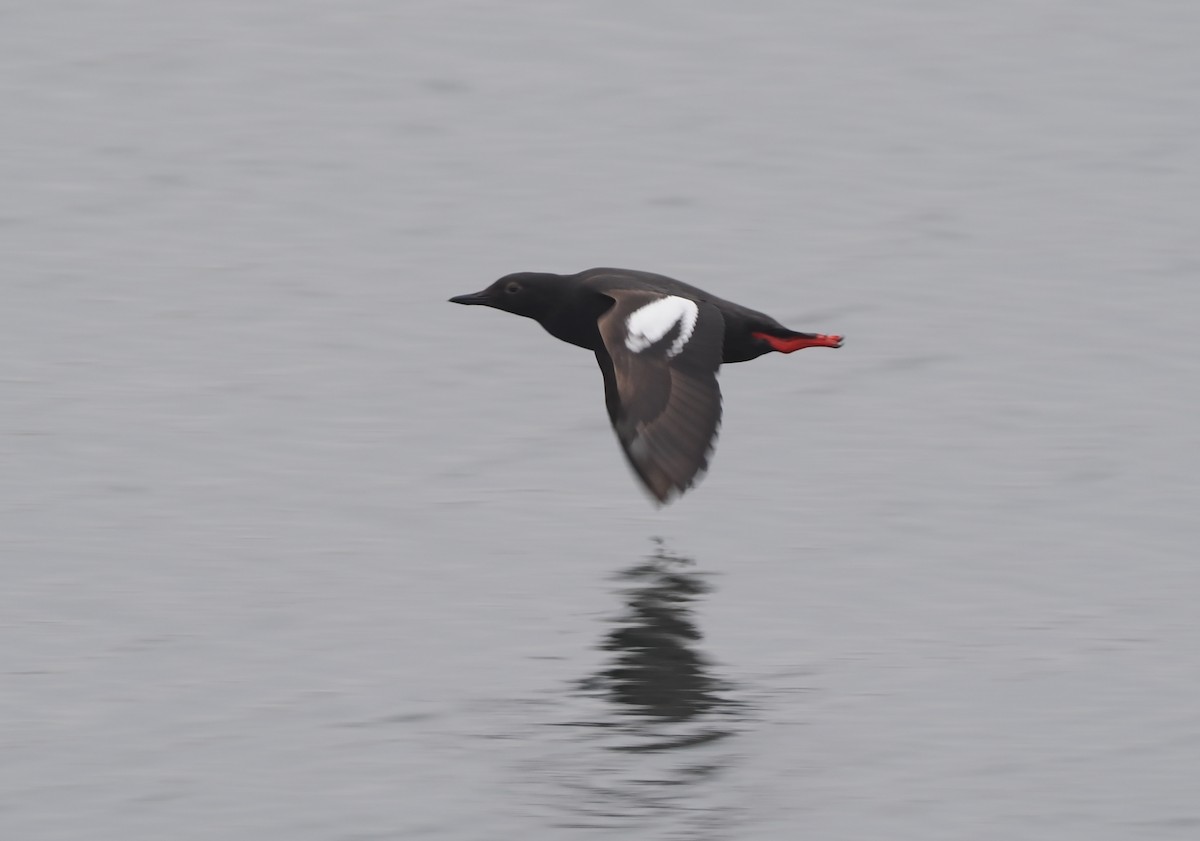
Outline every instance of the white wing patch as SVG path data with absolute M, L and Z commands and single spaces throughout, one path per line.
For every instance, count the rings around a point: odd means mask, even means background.
M 676 324 L 680 325 L 679 335 L 667 352 L 668 358 L 680 353 L 693 333 L 699 312 L 697 304 L 690 300 L 676 296 L 667 296 L 640 307 L 627 318 L 626 325 L 627 330 L 626 345 L 629 350 L 639 353 L 664 337 Z

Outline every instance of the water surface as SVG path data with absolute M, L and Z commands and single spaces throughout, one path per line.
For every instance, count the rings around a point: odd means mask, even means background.
M 0 245 L 4 258 L 0 341 L 0 836 L 17 839 L 499 839 L 646 838 L 1193 839 L 1199 830 L 1200 716 L 1197 489 L 1200 131 L 1200 9 L 1185 3 L 865 3 L 661 4 L 212 2 L 24 3 L 0 10 Z M 595 361 L 519 319 L 444 303 L 514 270 L 575 271 L 596 264 L 672 274 L 806 329 L 847 334 L 846 348 L 759 359 L 721 372 L 727 410 L 712 473 L 678 504 L 656 511 L 629 476 L 607 424 Z

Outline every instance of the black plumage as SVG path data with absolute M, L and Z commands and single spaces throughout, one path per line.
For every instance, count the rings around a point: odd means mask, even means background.
M 602 373 L 609 417 L 626 457 L 640 480 L 660 503 L 688 489 L 707 467 L 721 419 L 721 395 L 716 375 L 721 363 L 748 361 L 771 351 L 786 352 L 814 346 L 840 347 L 843 337 L 792 331 L 769 316 L 722 299 L 677 280 L 647 272 L 600 268 L 565 276 L 530 272 L 507 275 L 481 292 L 449 299 L 456 303 L 489 306 L 537 320 L 552 336 L 594 352 Z

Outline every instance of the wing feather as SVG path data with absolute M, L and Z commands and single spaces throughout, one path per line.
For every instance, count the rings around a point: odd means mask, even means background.
M 661 503 L 691 487 L 707 467 L 721 420 L 721 396 L 716 376 L 721 363 L 724 325 L 720 311 L 713 305 L 681 298 L 662 304 L 667 295 L 653 290 L 605 290 L 616 303 L 599 318 L 598 324 L 604 347 L 595 352 L 604 377 L 610 420 L 629 463 L 648 490 Z M 678 319 L 672 324 L 658 316 L 662 313 L 678 312 Z M 654 311 L 642 309 L 656 304 Z M 631 315 L 643 313 L 631 322 Z M 632 337 L 631 330 L 643 331 Z M 644 331 L 648 322 L 653 329 Z

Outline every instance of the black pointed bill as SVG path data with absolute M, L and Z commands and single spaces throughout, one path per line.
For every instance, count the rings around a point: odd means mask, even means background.
M 449 302 L 467 305 L 488 305 L 489 299 L 485 291 L 480 292 L 460 295 L 449 298 Z
M 485 305 L 490 302 L 485 290 L 480 292 L 472 293 L 455 296 L 450 298 L 449 302 L 467 305 Z

